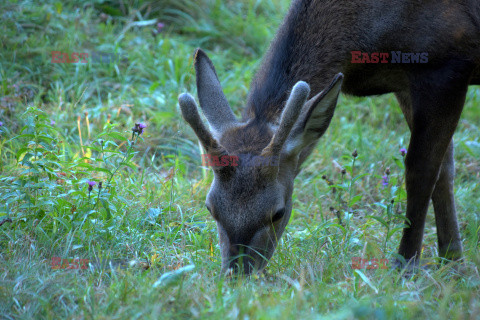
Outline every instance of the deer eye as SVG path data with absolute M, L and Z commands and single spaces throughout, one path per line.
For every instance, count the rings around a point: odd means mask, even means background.
M 283 217 L 285 213 L 285 208 L 281 208 L 283 209 L 278 210 L 274 215 L 272 218 L 272 222 L 276 222 L 282 218 L 283 218 Z

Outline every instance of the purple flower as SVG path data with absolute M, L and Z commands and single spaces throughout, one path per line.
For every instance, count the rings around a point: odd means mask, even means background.
M 138 124 L 139 134 L 142 134 L 143 133 L 143 129 L 144 129 L 148 126 L 144 123 L 140 123 Z
M 136 133 L 140 134 L 139 135 L 143 133 L 143 130 L 148 126 L 144 123 L 135 123 L 135 127 L 133 128 L 132 129 L 132 140 L 135 134 Z
M 54 126 L 56 122 L 54 121 L 56 120 L 51 120 L 50 125 L 53 126 Z
M 165 24 L 160 22 L 158 23 L 157 24 L 157 31 L 160 32 L 161 32 L 165 25 L 163 25 Z
M 384 175 L 382 178 L 382 184 L 384 187 L 388 185 L 389 183 L 389 177 L 388 175 Z
M 404 148 L 402 148 L 399 150 L 402 156 L 405 156 L 407 152 L 408 151 Z
M 91 192 L 93 188 L 96 184 L 96 182 L 94 181 L 87 181 L 88 187 L 88 191 Z
M 0 126 L 3 126 L 3 122 L 0 121 Z

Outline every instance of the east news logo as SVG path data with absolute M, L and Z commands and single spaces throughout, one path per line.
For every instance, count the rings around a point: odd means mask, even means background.
M 424 63 L 428 63 L 428 53 L 424 52 L 418 53 L 396 51 L 386 52 L 376 52 L 370 53 L 359 51 L 351 51 L 352 57 L 351 63 L 376 64 L 380 63 L 383 64 L 389 63 L 394 64 L 403 64 Z

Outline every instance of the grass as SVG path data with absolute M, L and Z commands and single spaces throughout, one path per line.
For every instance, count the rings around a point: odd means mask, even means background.
M 191 56 L 196 47 L 206 48 L 215 65 L 225 92 L 238 115 L 260 59 L 288 7 L 288 1 L 250 0 L 238 1 L 190 0 L 153 2 L 147 1 L 33 1 L 19 0 L 0 3 L 0 122 L 0 220 L 11 219 L 0 227 L 0 319 L 29 318 L 128 318 L 289 319 L 294 318 L 337 319 L 476 319 L 480 313 L 479 239 L 480 185 L 480 90 L 471 86 L 455 140 L 456 171 L 455 192 L 466 257 L 457 263 L 439 264 L 433 212 L 429 211 L 423 250 L 428 268 L 408 277 L 395 271 L 380 269 L 352 269 L 352 257 L 394 259 L 399 239 L 405 202 L 403 161 L 398 149 L 408 146 L 409 132 L 393 95 L 365 98 L 342 96 L 331 125 L 295 182 L 294 209 L 290 223 L 264 275 L 227 281 L 219 276 L 220 260 L 215 223 L 203 205 L 213 173 L 201 169 L 200 149 L 191 129 L 181 120 L 176 99 L 180 92 L 196 92 Z M 51 52 L 113 52 L 127 57 L 117 63 L 51 64 Z M 51 268 L 54 258 L 90 260 L 88 269 L 69 270 Z M 131 128 L 139 121 L 148 125 L 143 134 L 132 140 Z M 390 167 L 389 184 L 383 187 L 381 178 Z M 159 33 L 153 18 L 166 24 Z M 354 164 L 351 152 L 356 149 L 359 155 Z M 87 181 L 97 182 L 89 193 Z M 339 167 L 347 169 L 344 177 Z

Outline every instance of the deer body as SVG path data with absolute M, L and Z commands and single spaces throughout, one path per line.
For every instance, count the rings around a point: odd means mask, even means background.
M 412 134 L 406 160 L 407 216 L 411 225 L 404 230 L 399 252 L 408 261 L 417 262 L 420 252 L 426 213 L 431 198 L 434 204 L 440 255 L 449 258 L 461 257 L 462 249 L 453 196 L 453 179 L 454 173 L 452 137 L 462 110 L 468 85 L 480 83 L 480 2 L 473 0 L 442 1 L 414 0 L 349 0 L 295 0 L 292 4 L 253 81 L 244 112 L 240 122 L 233 114 L 223 93 L 212 63 L 202 50 L 195 53 L 198 93 L 201 107 L 212 129 L 202 123 L 193 98 L 187 94 L 181 95 L 179 100 L 183 115 L 208 153 L 220 155 L 279 156 L 279 167 L 256 167 L 246 166 L 214 168 L 214 179 L 206 203 L 218 226 L 223 269 L 240 266 L 247 273 L 264 267 L 271 256 L 290 216 L 292 205 L 293 180 L 329 124 L 334 112 L 339 92 L 361 96 L 395 92 Z M 427 63 L 391 63 L 382 63 L 373 58 L 382 53 L 401 56 L 406 53 L 404 62 L 412 55 L 428 55 Z M 361 58 L 374 63 L 353 63 L 353 52 L 360 52 Z

